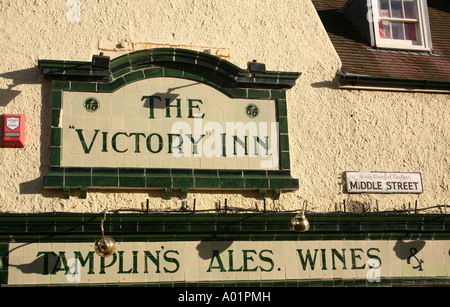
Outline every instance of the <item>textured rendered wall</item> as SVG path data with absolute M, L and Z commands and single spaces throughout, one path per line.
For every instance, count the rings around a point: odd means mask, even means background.
M 341 64 L 310 1 L 282 0 L 235 1 L 193 0 L 156 1 L 52 0 L 44 1 L 0 0 L 0 37 L 4 49 L 0 56 L 0 114 L 26 114 L 26 147 L 22 149 L 0 148 L 0 211 L 7 212 L 99 212 L 105 209 L 134 208 L 142 209 L 149 197 L 151 209 L 177 209 L 183 204 L 177 197 L 163 201 L 160 192 L 128 192 L 106 191 L 89 192 L 86 200 L 75 197 L 62 199 L 59 192 L 42 190 L 42 176 L 48 171 L 49 165 L 51 85 L 49 81 L 44 80 L 37 66 L 38 59 L 70 60 L 90 61 L 92 54 L 98 53 L 99 42 L 114 43 L 121 41 L 158 43 L 229 48 L 231 52 L 230 61 L 243 68 L 253 59 L 266 63 L 268 70 L 303 72 L 294 88 L 288 91 L 288 106 L 292 175 L 300 180 L 300 190 L 283 194 L 278 202 L 267 198 L 267 210 L 295 210 L 301 207 L 304 200 L 308 201 L 308 209 L 319 212 L 335 211 L 345 199 L 348 210 L 360 211 L 363 204 L 379 202 L 379 210 L 400 209 L 417 200 L 420 208 L 441 204 L 450 200 L 449 184 L 450 172 L 449 162 L 450 120 L 448 95 L 338 90 L 333 77 Z M 424 193 L 420 195 L 351 195 L 343 193 L 341 173 L 347 171 L 422 172 Z M 190 208 L 195 197 L 198 209 L 210 209 L 227 199 L 229 206 L 244 208 L 263 208 L 255 192 L 227 193 L 190 193 L 187 200 Z M 119 56 L 119 52 L 110 52 L 110 56 Z

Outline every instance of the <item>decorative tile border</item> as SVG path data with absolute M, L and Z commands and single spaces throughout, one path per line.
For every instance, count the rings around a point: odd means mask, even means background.
M 224 207 L 219 214 L 185 212 L 159 213 L 143 211 L 139 214 L 130 214 L 120 213 L 108 214 L 104 224 L 105 232 L 117 237 L 123 241 L 169 241 L 210 239 L 221 240 L 379 240 L 396 240 L 400 238 L 407 240 L 450 240 L 450 215 L 436 214 L 384 214 L 380 213 L 364 214 L 306 214 L 311 226 L 309 231 L 302 233 L 292 232 L 290 222 L 296 213 L 224 213 Z M 62 241 L 79 242 L 91 241 L 100 234 L 100 223 L 103 218 L 103 213 L 94 214 L 62 213 L 18 214 L 4 212 L 0 217 L 0 243 L 13 241 L 18 242 L 58 242 Z
M 252 74 L 223 59 L 205 53 L 182 49 L 161 48 L 149 50 L 143 50 L 124 55 L 112 60 L 109 71 L 91 69 L 90 62 L 39 60 L 39 66 L 45 77 L 52 79 L 52 112 L 50 174 L 44 177 L 44 188 L 62 188 L 67 198 L 71 189 L 82 189 L 81 197 L 85 197 L 88 188 L 111 188 L 164 189 L 166 197 L 170 197 L 172 189 L 181 189 L 181 196 L 184 197 L 188 189 L 230 189 L 234 190 L 251 189 L 259 190 L 259 195 L 264 195 L 269 189 L 277 200 L 282 190 L 295 190 L 299 188 L 297 179 L 292 178 L 290 174 L 290 160 L 288 126 L 287 121 L 286 90 L 293 86 L 300 73 L 282 72 L 268 72 L 264 74 Z M 280 171 L 256 171 L 236 170 L 231 172 L 216 170 L 141 169 L 126 169 L 116 168 L 106 169 L 61 167 L 62 129 L 60 124 L 62 108 L 62 95 L 64 91 L 111 93 L 129 84 L 140 80 L 157 77 L 171 77 L 189 79 L 209 85 L 232 98 L 255 99 L 270 99 L 275 101 L 279 127 L 280 159 Z
M 263 171 L 241 170 L 213 170 L 181 169 L 126 169 L 119 168 L 115 169 L 111 168 L 57 168 L 53 167 L 50 173 L 44 177 L 44 186 L 49 187 L 76 187 L 105 188 L 156 189 L 163 188 L 170 195 L 173 189 L 225 189 L 229 190 L 248 189 L 258 189 L 264 195 L 269 190 L 279 194 L 283 190 L 291 189 L 293 190 L 298 189 L 298 180 L 291 177 L 288 171 Z

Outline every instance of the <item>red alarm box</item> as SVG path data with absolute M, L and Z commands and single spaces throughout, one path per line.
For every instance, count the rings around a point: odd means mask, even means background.
M 1 147 L 25 147 L 25 115 L 15 115 L 4 114 L 2 117 Z

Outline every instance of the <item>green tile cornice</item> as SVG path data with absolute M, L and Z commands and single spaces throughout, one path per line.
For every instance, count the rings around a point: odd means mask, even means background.
M 193 169 L 146 169 L 106 168 L 85 168 L 53 167 L 48 175 L 44 176 L 44 186 L 48 188 L 78 188 L 82 187 L 99 188 L 114 188 L 171 189 L 181 189 L 185 188 L 190 189 L 227 189 L 234 190 L 257 189 L 272 189 L 295 190 L 299 187 L 298 180 L 291 177 L 288 171 L 233 170 L 231 171 L 213 170 Z M 56 155 L 55 161 L 59 156 L 59 151 Z
M 73 81 L 71 90 L 84 87 L 75 81 L 86 82 L 97 82 L 97 91 L 106 92 L 112 92 L 124 85 L 144 78 L 168 76 L 179 77 L 205 82 L 221 90 L 226 87 L 233 88 L 288 89 L 295 85 L 296 80 L 301 74 L 297 72 L 287 72 L 269 71 L 264 74 L 250 74 L 247 69 L 242 69 L 228 61 L 206 53 L 176 48 L 158 48 L 154 49 L 144 50 L 134 52 L 112 59 L 110 63 L 110 70 L 91 69 L 90 62 L 73 61 L 39 60 L 38 64 L 44 76 L 53 80 Z M 58 82 L 58 87 L 68 84 Z M 266 97 L 265 93 L 256 94 Z M 220 84 L 213 81 L 221 80 Z
M 442 214 L 410 214 L 373 213 L 365 214 L 337 213 L 306 214 L 311 226 L 309 231 L 302 233 L 291 231 L 290 222 L 295 213 L 280 212 L 240 213 L 226 213 L 223 206 L 220 213 L 194 213 L 192 211 L 163 213 L 141 210 L 141 213 L 109 213 L 104 224 L 105 232 L 122 242 L 143 241 L 185 241 L 208 240 L 242 240 L 247 241 L 270 240 L 387 240 L 450 240 L 450 216 Z M 34 214 L 0 213 L 0 243 L 14 242 L 93 242 L 100 234 L 100 224 L 104 213 L 42 213 Z

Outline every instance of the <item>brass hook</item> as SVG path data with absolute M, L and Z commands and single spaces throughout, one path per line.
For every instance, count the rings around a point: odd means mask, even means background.
M 306 217 L 305 215 L 307 206 L 307 202 L 305 200 L 304 202 L 302 211 L 295 216 L 291 221 L 292 230 L 299 232 L 305 232 L 309 230 L 310 226 L 309 222 Z
M 105 208 L 104 215 L 104 216 L 102 220 L 101 221 L 101 228 L 102 236 L 103 240 L 105 238 L 104 233 L 104 222 L 106 219 L 106 215 L 107 211 Z
M 103 219 L 101 221 L 101 227 L 102 237 L 97 240 L 94 245 L 94 248 L 97 254 L 102 257 L 108 257 L 115 253 L 116 246 L 116 242 L 110 237 L 105 237 L 104 232 L 104 221 L 106 220 L 106 216 L 107 210 L 105 210 Z

